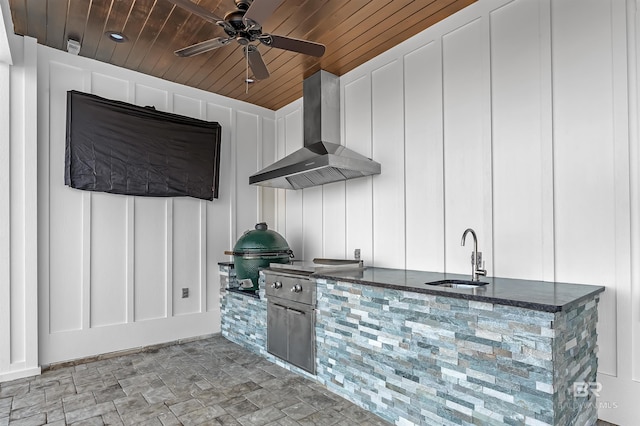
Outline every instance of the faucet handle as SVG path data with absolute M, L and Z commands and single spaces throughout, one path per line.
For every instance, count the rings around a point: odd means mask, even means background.
M 479 276 L 486 276 L 487 272 L 485 268 L 485 263 L 482 258 L 482 253 L 478 251 L 475 260 L 473 254 L 472 255 L 472 263 L 474 271 L 476 277 Z
M 476 274 L 478 275 L 485 276 L 487 275 L 487 272 L 485 268 L 485 263 L 483 260 L 481 263 L 481 268 L 479 263 L 477 266 L 476 270 Z M 481 253 L 479 253 L 479 257 L 478 255 L 479 260 L 481 260 Z

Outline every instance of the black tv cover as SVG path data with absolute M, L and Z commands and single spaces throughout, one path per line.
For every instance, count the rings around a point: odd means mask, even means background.
M 158 111 L 151 107 L 142 107 L 70 90 L 67 95 L 67 119 L 65 161 L 65 184 L 76 189 L 129 195 L 167 197 L 172 196 L 188 196 L 208 200 L 218 197 L 221 130 L 220 124 Z

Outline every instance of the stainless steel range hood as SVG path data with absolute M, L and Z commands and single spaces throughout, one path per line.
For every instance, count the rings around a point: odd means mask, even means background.
M 303 81 L 303 89 L 304 147 L 249 177 L 249 183 L 262 186 L 290 189 L 300 189 L 337 181 L 377 174 L 381 172 L 380 164 L 337 143 L 340 139 L 340 90 L 338 77 L 325 71 L 319 71 Z

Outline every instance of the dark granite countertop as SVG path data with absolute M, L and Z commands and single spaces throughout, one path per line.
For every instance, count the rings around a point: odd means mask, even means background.
M 452 274 L 396 269 L 367 267 L 363 269 L 319 272 L 312 274 L 311 278 L 319 278 L 421 293 L 444 296 L 524 308 L 547 312 L 558 312 L 567 309 L 573 305 L 587 298 L 604 291 L 604 287 L 600 286 L 490 277 L 481 277 L 480 281 L 487 282 L 487 285 L 472 289 L 440 287 L 426 284 L 444 280 L 469 280 L 471 275 Z

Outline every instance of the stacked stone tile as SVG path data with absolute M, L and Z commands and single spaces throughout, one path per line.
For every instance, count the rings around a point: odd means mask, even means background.
M 219 269 L 220 283 L 220 288 L 221 292 L 226 289 L 235 288 L 239 287 L 238 281 L 237 283 L 235 268 L 233 263 L 224 262 L 218 264 Z
M 394 423 L 431 425 L 512 424 L 543 425 L 595 424 L 598 416 L 593 395 L 576 396 L 574 383 L 594 382 L 597 369 L 596 346 L 597 296 L 557 314 L 494 304 L 320 279 L 318 283 L 317 343 L 318 379 L 331 390 Z
M 555 409 L 558 414 L 556 418 L 556 424 L 573 424 L 580 425 L 592 424 L 592 420 L 597 417 L 597 403 L 596 398 L 599 387 L 597 381 L 597 359 L 595 355 L 597 351 L 596 340 L 597 308 L 598 298 L 584 301 L 564 315 L 558 315 L 554 323 L 556 343 L 553 348 L 554 358 L 562 362 L 557 363 L 554 377 L 555 389 L 557 389 L 557 396 Z
M 314 380 L 315 376 L 274 356 L 267 352 L 267 305 L 264 274 L 260 273 L 258 281 L 259 286 L 258 297 L 244 293 L 229 291 L 228 290 L 237 288 L 233 265 L 219 264 L 221 287 L 220 292 L 221 314 L 221 334 L 231 341 L 238 344 L 251 351 L 259 354 L 270 361 L 286 369 Z
M 229 291 L 227 290 L 238 288 L 235 272 L 233 265 L 219 264 L 220 280 L 221 326 L 221 332 L 224 337 L 254 352 L 261 353 L 265 351 L 266 345 L 266 304 L 264 298 L 264 293 L 258 298 L 243 294 Z M 259 284 L 264 288 L 264 276 L 260 275 Z

